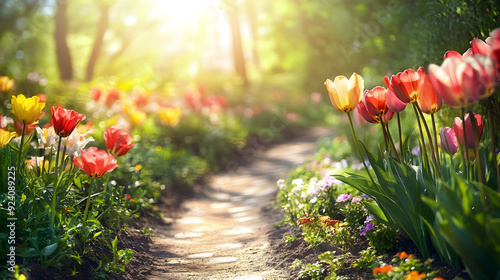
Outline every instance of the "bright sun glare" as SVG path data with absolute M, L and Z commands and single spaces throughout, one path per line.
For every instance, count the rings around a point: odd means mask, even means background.
M 218 8 L 216 0 L 157 0 L 157 10 L 153 13 L 162 13 L 168 15 L 174 25 L 188 25 L 194 23 L 196 23 L 198 19 L 210 14 L 216 14 Z

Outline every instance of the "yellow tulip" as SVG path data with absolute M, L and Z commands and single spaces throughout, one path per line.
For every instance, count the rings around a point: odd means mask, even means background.
M 14 80 L 11 80 L 9 77 L 5 76 L 0 76 L 0 91 L 2 92 L 6 92 L 10 90 L 14 85 Z
M 11 132 L 0 129 L 0 148 L 2 148 L 7 145 L 14 136 L 16 136 L 16 134 L 15 132 Z
M 17 120 L 25 125 L 32 124 L 36 122 L 39 119 L 41 112 L 45 106 L 45 103 L 41 102 L 40 101 L 39 97 L 35 96 L 27 98 L 22 94 L 16 96 L 12 96 L 11 102 L 12 104 L 12 109 L 15 116 Z
M 158 114 L 162 123 L 169 126 L 173 126 L 177 125 L 180 119 L 182 114 L 182 110 L 179 108 L 161 108 Z
M 355 109 L 357 105 L 360 101 L 362 97 L 364 88 L 364 80 L 359 74 L 353 73 L 349 80 L 344 76 L 341 75 L 336 77 L 333 82 L 329 78 L 325 83 L 326 87 L 328 91 L 331 102 L 334 108 L 339 111 L 347 113 Z

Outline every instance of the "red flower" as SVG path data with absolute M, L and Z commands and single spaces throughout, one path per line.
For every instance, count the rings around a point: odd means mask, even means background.
M 464 146 L 464 137 L 463 124 L 462 119 L 456 117 L 454 121 L 453 128 L 461 145 L 469 149 L 473 149 L 475 147 L 474 142 L 474 137 L 481 138 L 482 133 L 483 129 L 482 116 L 478 114 L 474 114 L 476 121 L 478 131 L 478 135 L 474 135 L 471 120 L 468 113 L 465 116 L 465 126 L 467 142 Z
M 114 127 L 110 127 L 104 131 L 104 138 L 107 150 L 111 154 L 117 157 L 122 156 L 128 153 L 128 151 L 134 147 L 134 144 L 130 135 L 122 129 L 118 129 Z
M 370 102 L 380 104 L 376 99 L 374 95 L 370 94 L 369 98 L 368 96 L 368 103 L 366 97 L 366 91 L 365 93 L 365 97 L 363 97 L 361 101 L 358 104 L 356 108 L 359 115 L 365 120 L 370 123 L 378 123 L 382 122 L 386 123 L 391 120 L 394 115 L 394 112 L 390 110 L 386 107 L 385 113 L 381 115 L 377 115 L 373 114 L 375 105 L 371 104 L 372 105 L 366 105 Z M 371 113 L 369 109 L 368 111 L 368 106 L 372 107 L 372 111 Z
M 120 99 L 120 91 L 117 89 L 113 89 L 109 91 L 105 98 L 105 100 L 104 102 L 107 107 L 110 107 L 115 104 L 114 103 Z
M 386 100 L 387 90 L 382 87 L 378 86 L 370 90 L 365 91 L 363 100 L 365 104 L 367 110 L 373 115 L 380 117 L 386 113 L 388 108 L 387 109 Z
M 92 178 L 99 178 L 107 172 L 114 170 L 118 165 L 116 164 L 117 160 L 113 156 L 102 150 L 99 150 L 95 147 L 91 147 L 85 151 L 86 150 L 81 150 L 81 154 L 80 157 L 75 156 L 73 159 L 74 164 L 82 170 L 89 176 Z
M 442 99 L 437 93 L 431 81 L 429 76 L 428 76 L 423 68 L 420 68 L 418 72 L 419 72 L 421 79 L 419 87 L 419 98 L 418 102 L 419 106 L 423 113 L 429 114 L 433 114 L 437 112 L 441 109 L 442 105 Z
M 392 90 L 397 97 L 402 101 L 406 103 L 412 103 L 417 101 L 419 97 L 418 90 L 419 85 L 420 77 L 419 73 L 411 69 L 408 69 L 403 72 L 401 72 L 396 75 L 394 75 L 390 78 L 387 76 L 384 77 L 384 81 L 387 87 Z
M 392 90 L 388 89 L 387 88 L 386 103 L 387 107 L 392 111 L 395 112 L 399 112 L 403 111 L 406 107 L 407 103 L 406 103 L 402 101 L 396 96 Z
M 80 114 L 72 110 L 67 110 L 61 107 L 57 108 L 53 107 L 51 108 L 52 114 L 52 123 L 55 132 L 58 136 L 63 137 L 68 137 L 73 131 L 78 123 L 86 118 L 84 114 Z
M 17 135 L 22 136 L 23 126 L 25 126 L 25 135 L 29 135 L 30 134 L 36 129 L 37 125 L 37 123 L 30 124 L 24 125 L 20 122 L 19 121 L 15 121 L 13 126 L 15 131 L 16 131 Z
M 92 88 L 90 94 L 91 99 L 97 102 L 100 98 L 102 93 L 100 89 L 96 87 L 94 88 Z

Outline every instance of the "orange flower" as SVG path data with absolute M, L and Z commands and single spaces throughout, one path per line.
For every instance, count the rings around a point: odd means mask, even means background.
M 384 265 L 386 266 L 376 267 L 373 269 L 373 275 L 377 275 L 378 273 L 385 274 L 389 272 L 389 271 L 393 271 L 393 269 L 391 265 Z
M 411 272 L 406 274 L 407 278 L 406 276 L 405 280 L 412 280 L 421 279 L 426 277 L 426 273 L 420 273 L 417 271 L 411 271 Z
M 406 259 L 404 258 L 413 259 L 414 257 L 414 255 L 413 254 L 409 254 L 409 255 L 404 251 L 401 252 L 396 254 L 396 256 L 397 256 L 401 259 Z
M 420 80 L 420 76 L 418 72 L 411 69 L 407 69 L 404 71 L 394 75 L 390 78 L 387 76 L 384 77 L 384 81 L 387 87 L 402 101 L 406 103 L 412 103 L 417 101 L 419 97 L 419 91 L 418 89 Z
M 14 80 L 13 80 L 6 76 L 1 76 L 0 79 L 0 91 L 3 92 L 8 92 L 14 85 Z
M 435 277 L 431 280 L 446 280 L 442 277 Z
M 429 76 L 427 74 L 423 68 L 420 68 L 418 71 L 421 77 L 419 87 L 419 98 L 418 102 L 419 106 L 423 113 L 429 114 L 433 114 L 437 112 L 441 109 L 442 105 L 442 98 L 437 94 Z

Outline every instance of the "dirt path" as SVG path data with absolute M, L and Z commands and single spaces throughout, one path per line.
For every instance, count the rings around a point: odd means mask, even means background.
M 271 206 L 277 191 L 276 181 L 286 176 L 290 169 L 297 166 L 314 153 L 317 139 L 330 133 L 324 129 L 309 130 L 306 135 L 272 147 L 266 150 L 257 152 L 255 159 L 250 165 L 240 167 L 234 172 L 218 174 L 213 177 L 206 191 L 183 203 L 184 213 L 170 225 L 155 225 L 154 231 L 155 237 L 149 253 L 155 261 L 152 274 L 147 279 L 248 279 L 290 279 L 289 264 L 285 264 L 285 258 L 293 260 L 293 256 L 284 256 L 277 251 L 283 241 L 283 231 L 273 226 L 282 219 L 281 213 Z

